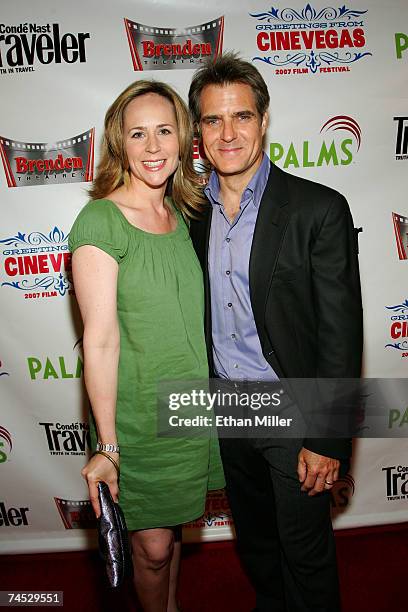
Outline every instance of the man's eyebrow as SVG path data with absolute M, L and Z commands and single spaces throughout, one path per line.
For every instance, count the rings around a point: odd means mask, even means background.
M 212 119 L 216 119 L 220 118 L 220 115 L 210 114 L 201 117 L 201 121 Z
M 232 117 L 239 117 L 244 115 L 255 116 L 257 114 L 250 110 L 241 110 L 233 113 L 232 112 Z M 201 118 L 201 121 L 216 119 L 222 118 L 221 117 L 221 115 L 213 114 L 209 115 L 206 115 Z
M 242 111 L 238 111 L 232 114 L 233 117 L 238 116 L 246 115 L 255 116 L 255 114 L 253 111 L 249 110 L 240 110 Z

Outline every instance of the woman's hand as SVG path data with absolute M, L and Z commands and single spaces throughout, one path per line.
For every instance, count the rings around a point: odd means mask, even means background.
M 118 474 L 116 469 L 112 462 L 104 456 L 99 454 L 95 454 L 81 471 L 82 476 L 87 482 L 89 490 L 90 499 L 92 506 L 97 518 L 99 518 L 101 512 L 100 509 L 97 484 L 101 481 L 106 482 L 109 487 L 113 500 L 117 503 L 119 490 L 118 483 Z M 108 453 L 114 461 L 119 465 L 119 455 L 116 453 Z

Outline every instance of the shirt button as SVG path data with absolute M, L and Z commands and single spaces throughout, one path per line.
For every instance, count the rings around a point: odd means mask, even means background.
M 232 339 L 235 339 L 236 338 L 236 334 L 234 333 L 232 333 L 231 336 Z
M 232 303 L 230 302 L 226 305 L 230 308 L 232 307 Z
M 231 274 L 230 270 L 227 270 L 226 273 L 226 275 L 230 275 Z
M 228 243 L 232 240 L 230 238 L 226 238 L 226 242 Z
M 239 366 L 236 362 L 233 367 L 236 369 L 240 367 Z

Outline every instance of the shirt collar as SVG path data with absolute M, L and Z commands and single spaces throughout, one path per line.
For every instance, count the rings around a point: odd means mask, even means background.
M 241 199 L 241 204 L 249 199 L 252 199 L 254 206 L 258 209 L 269 176 L 270 166 L 270 161 L 267 155 L 263 152 L 263 158 L 260 166 L 244 190 Z M 219 179 L 216 171 L 212 171 L 208 183 L 204 189 L 205 194 L 212 205 L 221 205 L 220 196 L 220 188 Z

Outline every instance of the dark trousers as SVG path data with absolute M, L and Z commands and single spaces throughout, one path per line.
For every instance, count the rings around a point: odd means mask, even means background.
M 302 444 L 299 440 L 243 439 L 219 439 L 227 486 L 227 493 L 236 529 L 238 549 L 244 566 L 256 590 L 257 604 L 256 610 L 260 612 L 340 612 L 340 607 L 335 545 L 330 516 L 330 496 L 327 492 L 311 497 L 301 491 L 297 473 L 297 456 Z

